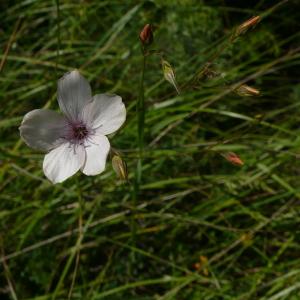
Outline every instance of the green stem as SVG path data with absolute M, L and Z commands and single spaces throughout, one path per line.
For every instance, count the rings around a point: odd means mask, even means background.
M 133 211 L 131 219 L 131 224 L 132 238 L 134 245 L 135 243 L 136 231 L 135 212 L 137 205 L 137 200 L 141 182 L 142 178 L 142 161 L 144 146 L 144 135 L 145 113 L 145 108 L 144 85 L 144 79 L 146 63 L 146 56 L 145 49 L 141 49 L 143 50 L 143 56 L 142 69 L 140 85 L 139 92 L 139 96 L 137 104 L 138 128 L 137 137 L 137 141 L 139 152 L 138 150 L 139 155 L 137 163 L 133 193 L 133 198 L 132 209 Z
M 57 67 L 59 63 L 59 53 L 61 46 L 60 28 L 60 7 L 59 0 L 55 0 L 56 6 L 57 24 L 57 47 L 56 51 L 57 56 L 56 63 L 56 75 L 58 75 L 58 69 Z
M 138 139 L 139 155 L 141 159 L 142 155 L 142 154 L 144 146 L 144 133 L 145 113 L 145 108 L 144 89 L 144 80 L 146 61 L 146 56 L 144 52 L 143 55 L 143 61 L 141 78 L 139 94 L 138 105 L 137 110 L 138 108 Z
M 144 87 L 144 80 L 146 61 L 146 57 L 144 49 L 143 52 L 143 58 L 142 69 L 140 85 L 138 102 L 137 103 L 138 127 L 138 140 L 137 138 L 138 143 L 139 155 L 137 165 L 135 181 L 134 196 L 134 201 L 133 206 L 135 207 L 140 184 L 142 179 L 142 161 L 144 146 L 144 135 L 145 113 L 145 108 Z

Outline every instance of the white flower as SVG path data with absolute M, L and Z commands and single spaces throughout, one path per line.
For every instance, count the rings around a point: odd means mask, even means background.
M 52 183 L 57 183 L 62 182 L 76 173 L 80 169 L 85 175 L 97 175 L 104 171 L 107 157 L 110 149 L 110 144 L 106 135 L 110 134 L 119 129 L 126 119 L 126 110 L 121 97 L 116 95 L 100 94 L 92 96 L 90 86 L 86 79 L 76 70 L 65 74 L 58 82 L 58 103 L 64 115 L 58 114 L 57 112 L 46 109 L 39 109 L 31 111 L 25 115 L 20 128 L 20 135 L 27 145 L 35 149 L 48 151 L 44 158 L 43 169 L 46 176 Z

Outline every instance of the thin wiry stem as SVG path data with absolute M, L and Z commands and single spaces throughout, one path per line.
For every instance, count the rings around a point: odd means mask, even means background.
M 140 184 L 142 179 L 142 162 L 144 146 L 144 135 L 145 113 L 145 103 L 144 86 L 144 82 L 146 62 L 146 55 L 144 47 L 142 50 L 143 56 L 142 68 L 140 85 L 138 103 L 137 101 L 138 131 L 137 140 L 138 144 L 139 154 L 136 170 L 134 187 L 133 196 L 133 209 L 135 212 L 137 205 L 137 199 L 139 191 Z M 134 212 L 131 219 L 131 226 L 133 243 L 135 244 L 136 228 L 136 222 L 134 218 Z
M 11 278 L 11 276 L 10 271 L 5 259 L 3 259 L 2 262 L 4 269 L 4 275 L 7 281 L 10 293 L 13 300 L 18 300 L 18 298 L 16 294 L 13 282 Z M 4 249 L 3 244 L 3 240 L 1 236 L 0 237 L 1 256 L 4 257 L 5 257 Z
M 78 191 L 78 197 L 79 209 L 78 228 L 78 240 L 82 241 L 83 233 L 83 225 L 82 227 L 83 221 L 83 213 L 84 203 L 82 197 L 82 193 L 79 180 L 78 181 L 77 185 Z M 80 243 L 79 245 L 76 256 L 74 272 L 73 274 L 72 281 L 68 295 L 68 299 L 71 299 L 76 279 L 76 277 L 78 270 L 80 259 Z
M 60 27 L 60 9 L 59 0 L 55 0 L 56 4 L 56 8 L 57 24 L 57 48 L 56 52 L 57 56 L 56 61 L 56 74 L 58 77 L 58 73 L 59 57 L 59 53 L 61 48 L 61 44 Z
M 138 112 L 138 143 L 140 156 L 142 156 L 142 154 L 144 146 L 144 133 L 145 113 L 145 106 L 144 87 L 144 80 L 146 61 L 146 56 L 143 52 L 143 61 L 141 77 L 140 87 L 138 103 L 138 108 L 137 106 Z
M 11 47 L 13 43 L 16 38 L 18 31 L 18 29 L 20 24 L 21 18 L 20 18 L 17 20 L 12 33 L 8 41 L 5 49 L 4 54 L 0 63 L 0 72 L 1 72 L 3 68 L 9 52 Z

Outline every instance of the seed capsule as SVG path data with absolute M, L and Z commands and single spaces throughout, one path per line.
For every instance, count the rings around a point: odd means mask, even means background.
M 235 165 L 240 166 L 244 165 L 244 163 L 238 155 L 233 152 L 230 152 L 222 154 L 223 157 L 232 164 Z
M 255 26 L 261 19 L 261 17 L 259 16 L 254 16 L 243 23 L 239 26 L 238 26 L 233 35 L 231 39 L 233 40 L 239 36 L 247 32 L 250 28 Z
M 112 161 L 112 165 L 114 170 L 117 175 L 121 180 L 128 181 L 128 174 L 127 165 L 125 161 L 121 158 L 121 156 L 116 154 L 116 155 L 113 156 Z
M 163 73 L 166 80 L 172 84 L 176 90 L 178 94 L 180 93 L 177 84 L 175 77 L 175 74 L 171 66 L 166 60 L 162 60 L 161 62 L 162 64 Z
M 141 42 L 144 46 L 148 46 L 148 45 L 152 44 L 153 40 L 153 32 L 152 25 L 150 24 L 146 24 L 140 33 L 139 37 L 140 37 Z
M 258 96 L 260 93 L 260 91 L 256 89 L 245 84 L 242 85 L 235 90 L 236 93 L 241 96 Z
M 255 16 L 242 23 L 237 29 L 237 34 L 239 35 L 243 34 L 249 29 L 252 27 L 253 27 L 261 20 L 260 16 Z

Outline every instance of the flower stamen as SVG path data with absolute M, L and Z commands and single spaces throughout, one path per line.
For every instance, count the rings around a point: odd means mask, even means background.
M 85 138 L 88 134 L 88 130 L 85 125 L 81 125 L 73 127 L 73 134 L 75 139 L 81 140 Z

